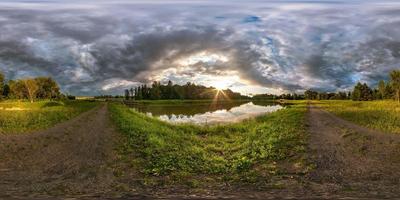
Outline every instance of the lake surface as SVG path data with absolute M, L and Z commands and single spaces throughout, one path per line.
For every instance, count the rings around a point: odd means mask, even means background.
M 129 105 L 138 111 L 147 114 L 147 115 L 157 117 L 162 120 L 172 123 L 190 123 L 203 125 L 210 124 L 219 124 L 224 123 L 237 122 L 254 117 L 277 111 L 283 108 L 283 106 L 269 102 L 239 102 L 231 101 L 233 102 L 215 103 L 191 103 L 169 104 L 141 104 Z

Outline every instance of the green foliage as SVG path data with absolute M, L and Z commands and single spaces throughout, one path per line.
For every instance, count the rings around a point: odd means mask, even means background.
M 43 99 L 51 99 L 58 98 L 60 95 L 60 89 L 58 85 L 52 78 L 48 77 L 38 77 L 33 80 L 35 80 L 37 84 L 39 89 L 37 92 L 36 98 Z
M 386 99 L 388 98 L 388 94 L 387 85 L 385 82 L 386 81 L 381 80 L 378 84 L 378 89 L 380 97 L 380 99 Z
M 56 124 L 57 123 L 70 119 L 76 116 L 81 113 L 90 109 L 97 105 L 96 103 L 81 101 L 42 101 L 33 103 L 23 102 L 8 101 L 0 103 L 0 133 L 7 134 L 23 133 L 23 132 L 47 128 Z
M 345 119 L 366 127 L 379 130 L 386 132 L 396 133 L 400 134 L 400 109 L 397 103 L 391 100 L 379 101 L 356 102 L 352 101 L 325 101 L 315 102 L 316 104 L 333 113 Z
M 4 78 L 5 78 L 3 73 L 0 71 L 0 99 L 2 99 L 4 91 Z
M 318 92 L 310 90 L 306 90 L 305 93 L 305 99 L 312 100 L 313 100 L 317 99 L 318 93 Z
M 10 88 L 8 84 L 5 84 L 3 87 L 3 89 L 2 94 L 3 98 L 8 97 L 10 92 Z
M 395 93 L 395 95 L 394 95 L 398 102 L 400 103 L 400 70 L 395 70 L 390 73 L 390 84 Z
M 353 92 L 352 93 L 352 100 L 357 101 L 366 101 L 373 100 L 373 96 L 372 91 L 368 86 L 366 83 L 362 84 L 359 81 L 354 88 Z
M 305 105 L 296 105 L 271 114 L 239 123 L 206 127 L 191 125 L 172 125 L 147 116 L 119 104 L 111 104 L 110 109 L 112 118 L 126 138 L 126 142 L 122 149 L 123 155 L 134 154 L 135 163 L 141 168 L 144 175 L 151 178 L 160 176 L 171 181 L 180 181 L 174 179 L 181 179 L 182 173 L 186 176 L 211 179 L 215 181 L 219 180 L 240 182 L 255 181 L 253 177 L 266 178 L 277 171 L 270 169 L 271 165 L 284 161 L 297 162 L 303 158 L 306 142 L 306 136 L 304 123 Z
M 39 77 L 27 79 L 19 80 L 10 80 L 7 84 L 3 85 L 4 79 L 3 75 L 3 83 L 1 79 L 2 75 L 0 72 L 0 96 L 10 99 L 29 99 L 32 103 L 34 99 L 55 99 L 61 97 L 60 89 L 57 83 L 50 77 Z
M 147 85 L 142 85 L 133 89 L 129 90 L 125 90 L 125 98 L 127 99 L 131 98 L 137 100 L 157 100 L 164 99 L 162 100 L 175 99 L 212 99 L 216 98 L 221 99 L 247 99 L 250 97 L 244 96 L 243 97 L 240 93 L 236 93 L 228 89 L 220 91 L 212 87 L 207 87 L 200 85 L 196 85 L 189 82 L 185 85 L 181 85 L 173 84 L 170 80 L 165 86 L 159 82 L 155 81 L 149 88 Z

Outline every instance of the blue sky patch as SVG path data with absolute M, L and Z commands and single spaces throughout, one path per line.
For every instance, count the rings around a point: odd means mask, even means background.
M 256 16 L 248 16 L 244 18 L 243 21 L 245 23 L 252 23 L 261 22 L 261 18 Z

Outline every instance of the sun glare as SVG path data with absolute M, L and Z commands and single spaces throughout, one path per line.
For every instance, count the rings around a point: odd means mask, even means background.
M 211 78 L 213 79 L 209 81 L 209 85 L 217 89 L 218 90 L 224 90 L 232 87 L 233 84 L 238 81 L 238 77 L 236 76 L 216 76 Z
M 218 90 L 222 90 L 227 89 L 229 85 L 225 82 L 223 81 L 217 81 L 219 82 L 215 82 L 213 85 L 213 87 L 214 87 Z

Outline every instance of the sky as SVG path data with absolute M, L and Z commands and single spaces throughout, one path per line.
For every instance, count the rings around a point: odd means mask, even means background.
M 195 0 L 191 1 L 179 0 L 138 1 L 118 0 L 67 0 L 0 0 L 0 69 L 8 79 L 19 79 L 38 76 L 52 76 L 60 85 L 64 93 L 79 95 L 122 94 L 124 89 L 155 81 L 166 82 L 170 80 L 180 85 L 188 82 L 225 89 L 229 89 L 249 95 L 263 93 L 280 94 L 290 92 L 302 92 L 308 89 L 331 92 L 350 89 L 359 81 L 375 86 L 379 80 L 387 80 L 389 71 L 400 68 L 400 2 L 393 1 L 351 0 L 343 1 L 303 0 L 230 0 Z

